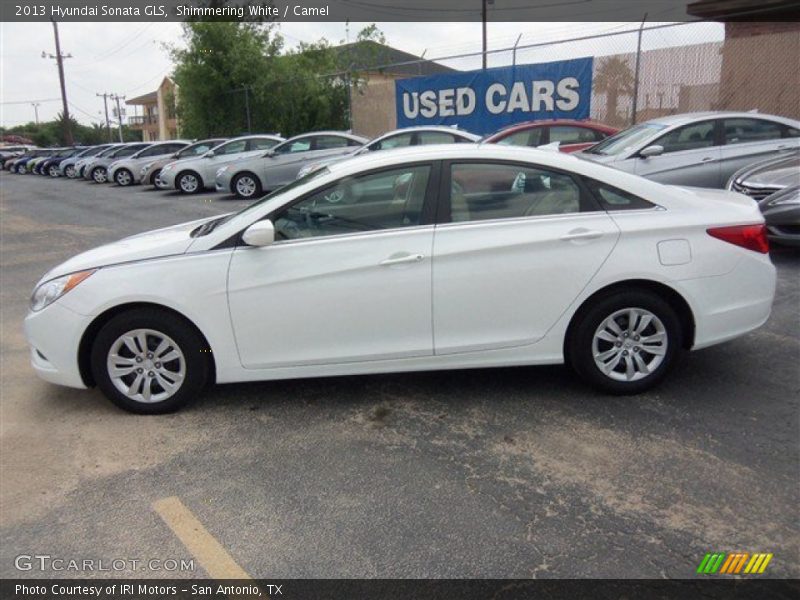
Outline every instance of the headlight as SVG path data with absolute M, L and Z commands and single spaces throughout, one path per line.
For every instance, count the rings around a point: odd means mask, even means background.
M 34 291 L 31 298 L 30 306 L 32 311 L 39 311 L 46 307 L 75 287 L 95 272 L 96 268 L 88 271 L 77 272 L 50 280 L 38 286 Z
M 216 175 L 217 178 L 221 177 L 229 168 L 228 166 L 224 166 L 217 170 Z
M 109 164 L 107 168 L 109 171 L 115 169 L 118 164 L 118 162 L 113 162 Z
M 174 169 L 176 167 L 172 164 L 167 164 L 162 170 L 162 172 L 166 171 L 170 171 Z

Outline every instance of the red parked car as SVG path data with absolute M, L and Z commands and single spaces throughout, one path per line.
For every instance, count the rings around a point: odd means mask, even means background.
M 559 151 L 567 153 L 583 150 L 597 143 L 610 135 L 617 133 L 618 129 L 591 121 L 561 120 L 551 120 L 549 121 L 532 121 L 513 125 L 500 130 L 484 138 L 481 142 L 534 147 L 559 142 Z

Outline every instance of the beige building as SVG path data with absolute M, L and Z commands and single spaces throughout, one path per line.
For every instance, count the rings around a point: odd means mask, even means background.
M 129 117 L 128 124 L 131 129 L 142 131 L 143 141 L 158 141 L 176 139 L 179 133 L 179 125 L 176 112 L 177 92 L 177 87 L 170 77 L 165 77 L 157 89 L 147 94 L 127 100 L 125 104 L 136 107 L 137 114 Z

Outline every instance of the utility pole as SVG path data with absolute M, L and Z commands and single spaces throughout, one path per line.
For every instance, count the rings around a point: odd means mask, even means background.
M 108 138 L 108 141 L 111 142 L 112 140 L 111 127 L 109 117 L 107 99 L 112 95 L 104 92 L 103 94 L 97 93 L 96 94 L 97 97 L 102 97 L 104 101 L 105 118 Z
M 40 103 L 36 102 L 30 103 L 32 107 L 33 106 L 35 113 L 35 122 L 38 126 L 39 123 L 38 110 L 39 105 L 40 107 Z
M 110 98 L 116 101 L 117 109 L 117 114 L 119 126 L 119 137 L 120 143 L 123 143 L 123 134 L 122 129 L 123 125 L 122 120 L 122 115 L 120 103 L 120 100 L 124 100 L 127 96 L 120 96 L 117 94 L 111 94 Z
M 56 59 L 59 76 L 63 110 L 62 114 L 63 118 L 64 137 L 66 145 L 72 145 L 74 142 L 71 128 L 69 111 L 66 93 L 63 63 L 63 59 L 72 57 L 71 54 L 62 55 L 60 44 L 57 22 L 52 20 L 54 32 L 56 53 L 55 55 L 42 51 L 42 58 Z
M 482 67 L 485 71 L 487 67 L 487 31 L 488 9 L 489 4 L 494 4 L 494 0 L 482 0 Z
M 642 36 L 648 13 L 645 13 L 638 31 L 637 47 L 635 63 L 634 81 L 634 85 L 632 103 L 632 125 L 637 124 L 638 97 L 639 87 L 640 67 Z M 649 105 L 649 99 L 647 103 Z

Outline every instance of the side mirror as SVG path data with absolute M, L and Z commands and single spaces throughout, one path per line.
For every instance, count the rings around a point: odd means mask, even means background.
M 275 156 L 276 152 L 272 149 L 270 149 L 266 151 L 262 156 L 266 158 Z
M 246 229 L 242 236 L 243 241 L 250 246 L 260 247 L 269 246 L 274 242 L 275 236 L 275 232 L 273 222 L 267 219 L 255 223 Z
M 215 152 L 212 150 L 208 150 L 203 156 L 206 158 L 210 158 L 215 156 Z
M 653 145 L 647 147 L 642 150 L 639 154 L 641 158 L 647 158 L 661 155 L 664 151 L 664 147 L 660 145 Z

